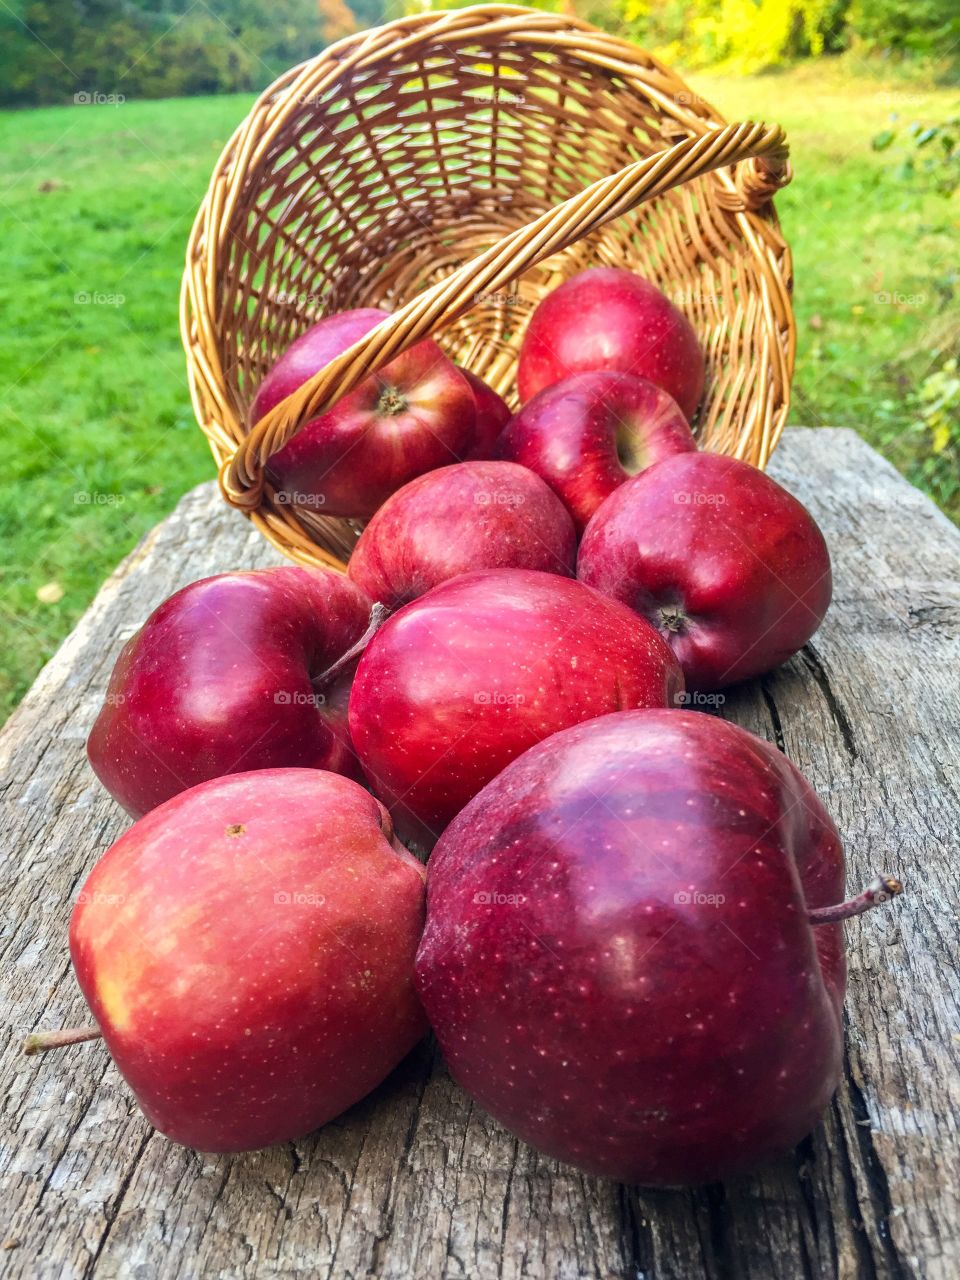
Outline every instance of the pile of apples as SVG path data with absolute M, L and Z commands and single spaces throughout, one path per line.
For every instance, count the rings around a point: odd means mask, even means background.
M 87 748 L 96 775 L 136 822 L 100 859 L 81 890 L 70 927 L 71 958 L 97 1027 L 31 1037 L 31 1051 L 101 1034 L 149 1120 L 173 1140 L 207 1151 L 240 1151 L 298 1137 L 332 1119 L 372 1090 L 432 1026 L 455 1079 L 498 1120 L 545 1153 L 618 1180 L 665 1185 L 704 1181 L 747 1169 L 800 1140 L 814 1125 L 840 1075 L 845 970 L 841 921 L 900 890 L 888 877 L 843 902 L 843 851 L 834 824 L 809 785 L 781 751 L 713 714 L 726 686 L 768 671 L 794 654 L 820 625 L 832 594 L 828 547 L 809 512 L 772 479 L 745 463 L 699 451 L 689 425 L 704 392 L 704 358 L 690 323 L 655 286 L 622 269 L 592 268 L 566 281 L 533 312 L 518 356 L 519 413 L 429 340 L 411 348 L 303 428 L 268 463 L 275 500 L 366 522 L 345 574 L 294 566 L 221 575 L 189 585 L 159 606 L 121 653 Z M 367 308 L 327 317 L 298 338 L 262 382 L 250 413 L 254 422 L 384 318 Z

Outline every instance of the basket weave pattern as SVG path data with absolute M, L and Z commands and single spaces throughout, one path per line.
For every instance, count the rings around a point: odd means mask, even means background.
M 224 497 L 245 512 L 284 554 L 305 563 L 341 568 L 358 536 L 353 524 L 280 503 L 262 474 L 265 462 L 307 421 L 407 347 L 429 335 L 512 402 L 516 352 L 530 312 L 545 292 L 588 264 L 627 267 L 656 282 L 692 321 L 707 355 L 707 391 L 695 429 L 702 446 L 764 466 L 784 426 L 794 355 L 790 257 L 769 198 L 790 177 L 783 134 L 776 126 L 730 125 L 651 56 L 574 18 L 511 6 L 489 5 L 443 14 L 417 15 L 347 38 L 280 78 L 257 102 L 219 160 L 189 241 L 180 318 L 195 412 L 217 458 Z M 395 313 L 255 425 L 247 419 L 258 383 L 293 339 L 326 313 L 375 304 Z

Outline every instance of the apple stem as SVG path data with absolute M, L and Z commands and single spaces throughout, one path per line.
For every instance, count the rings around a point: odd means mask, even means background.
M 861 894 L 844 902 L 831 906 L 808 910 L 808 920 L 815 925 L 836 923 L 863 913 L 903 892 L 903 884 L 893 876 L 883 875 L 875 878 Z
M 24 1042 L 23 1051 L 28 1056 L 84 1042 L 103 1038 L 99 1028 L 95 1026 L 87 1026 L 54 1031 L 49 1031 L 29 1034 Z
M 661 628 L 669 633 L 674 634 L 681 632 L 684 628 L 687 620 L 682 608 L 678 605 L 670 606 L 659 606 L 658 615 Z
M 324 690 L 356 659 L 362 655 L 370 641 L 388 616 L 389 610 L 380 602 L 374 604 L 371 611 L 367 628 L 359 640 L 329 667 L 312 680 L 312 685 L 317 692 Z
M 407 407 L 407 400 L 397 388 L 386 384 L 382 389 L 377 406 L 378 411 L 386 416 L 395 416 L 405 411 Z

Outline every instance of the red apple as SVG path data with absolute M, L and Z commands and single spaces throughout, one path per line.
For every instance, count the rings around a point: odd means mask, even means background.
M 610 371 L 594 371 L 572 375 L 539 391 L 507 425 L 497 444 L 497 456 L 522 464 L 541 476 L 562 499 L 581 533 L 601 502 L 624 481 L 662 459 L 677 453 L 695 451 L 697 446 L 689 425 L 673 398 L 646 378 Z
M 673 397 L 688 420 L 692 420 L 702 395 L 705 378 L 704 358 L 694 329 L 682 312 L 652 283 L 624 269 L 590 268 L 568 279 L 539 303 L 526 328 L 518 359 L 517 381 L 520 399 L 524 403 L 542 389 L 574 373 L 600 369 L 614 370 L 644 376 Z
M 468 369 L 462 367 L 461 372 L 469 383 L 474 394 L 477 415 L 475 433 L 475 443 L 466 455 L 466 460 L 479 460 L 491 458 L 494 443 L 511 417 L 510 408 L 499 394 L 492 389 L 485 381 Z
M 478 795 L 446 830 L 429 863 L 427 923 L 417 957 L 417 988 L 455 1079 L 502 1124 L 546 1154 L 620 1181 L 657 1185 L 705 1182 L 745 1171 L 795 1144 L 812 1129 L 836 1086 L 841 1068 L 845 971 L 841 928 L 835 922 L 900 889 L 896 881 L 876 882 L 864 896 L 831 910 L 843 894 L 842 848 L 831 819 L 800 773 L 778 750 L 736 726 L 698 712 L 646 710 L 603 716 L 550 737 L 515 760 Z
M 681 662 L 689 688 L 713 690 L 768 671 L 798 651 L 819 626 L 831 600 L 831 570 L 828 550 L 818 526 L 803 505 L 768 476 L 746 463 L 702 452 L 671 457 L 619 487 L 598 509 L 582 539 L 577 574 L 586 583 L 637 610 L 662 632 Z
M 106 699 L 87 741 L 91 766 L 114 799 L 136 818 L 186 788 L 219 775 L 270 767 L 301 766 L 359 774 L 346 725 L 347 698 L 355 663 L 346 657 L 368 629 L 372 605 L 356 585 L 338 573 L 293 566 L 220 575 L 191 584 L 160 605 L 122 650 L 110 679 Z
M 317 770 L 279 769 L 217 778 L 172 799 L 131 827 L 99 860 L 78 897 L 70 929 L 70 947 L 77 978 L 111 1054 L 151 1124 L 177 1142 L 206 1151 L 249 1150 L 300 1137 L 344 1111 L 378 1084 L 423 1035 L 426 1024 L 413 989 L 413 961 L 424 915 L 423 867 L 393 838 L 389 815 L 369 793 L 349 779 Z
M 468 801 L 511 760 L 534 743 L 571 724 L 626 707 L 670 706 L 683 689 L 679 666 L 655 630 L 629 610 L 568 578 L 522 569 L 480 570 L 448 581 L 394 614 L 374 637 L 358 667 L 350 699 L 349 723 L 357 754 L 377 794 L 390 805 L 399 830 L 427 847 Z
M 572 519 L 546 483 L 524 467 L 501 461 L 473 461 L 442 468 L 415 479 L 391 496 L 368 523 L 347 566 L 350 577 L 369 597 L 392 608 L 408 602 L 450 578 L 474 569 L 513 567 L 542 570 L 572 577 L 576 558 L 576 535 Z
M 269 460 L 267 474 L 281 501 L 311 507 L 321 515 L 368 518 L 391 493 L 421 473 L 462 459 L 475 444 L 476 404 L 468 381 L 432 340 L 424 340 L 399 356 L 336 403 L 332 408 L 303 425 L 292 439 Z M 328 316 L 307 330 L 288 348 L 263 381 L 249 416 L 252 424 L 378 324 L 389 314 L 378 309 L 364 308 Z

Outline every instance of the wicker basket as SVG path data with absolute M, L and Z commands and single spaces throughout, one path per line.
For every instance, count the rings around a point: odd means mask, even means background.
M 411 344 L 433 333 L 446 351 L 512 400 L 516 350 L 532 306 L 560 280 L 590 264 L 625 266 L 657 282 L 691 319 L 707 352 L 707 390 L 696 428 L 702 446 L 764 466 L 784 425 L 796 338 L 790 302 L 791 262 L 769 197 L 790 178 L 783 135 L 778 126 L 724 125 L 721 117 L 651 56 L 572 17 L 501 4 L 422 14 L 346 38 L 280 78 L 257 102 L 222 154 L 190 237 L 180 308 L 194 410 L 217 458 L 224 497 L 246 513 L 281 552 L 300 562 L 342 568 L 357 537 L 356 525 L 278 502 L 263 475 L 264 462 L 304 423 Z M 394 314 L 254 425 L 246 417 L 258 383 L 292 339 L 326 313 L 370 304 L 384 306 Z

